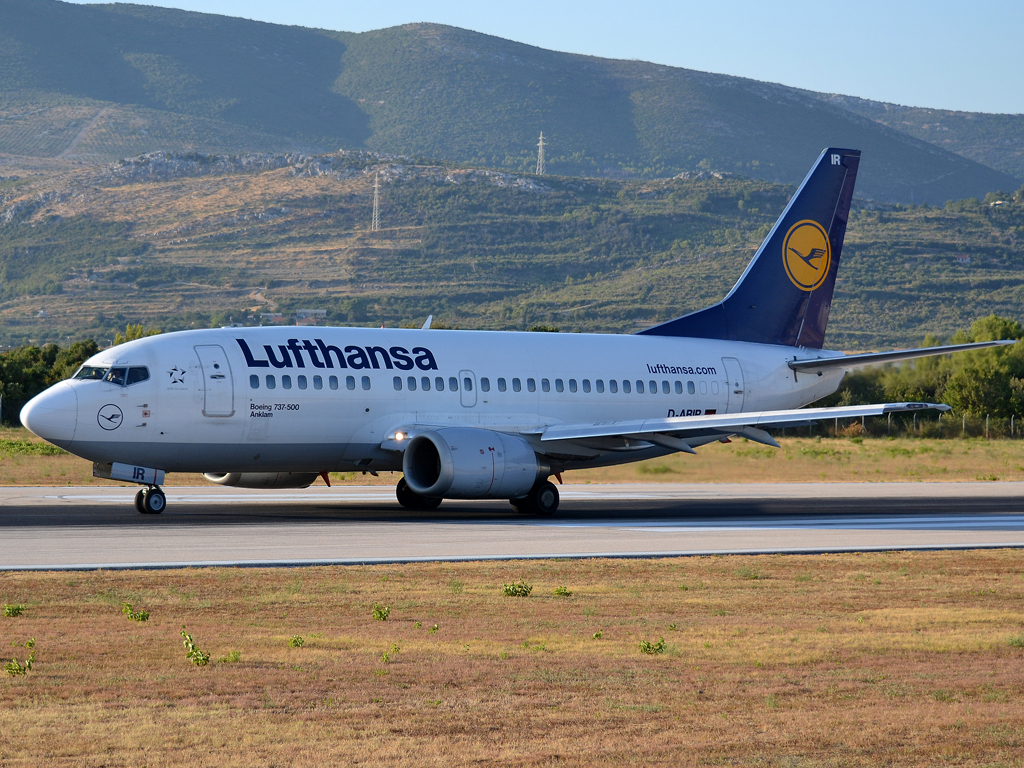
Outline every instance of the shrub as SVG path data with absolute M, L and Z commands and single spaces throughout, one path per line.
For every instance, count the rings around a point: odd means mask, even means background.
M 182 625 L 180 634 L 183 639 L 183 643 L 186 650 L 186 658 L 197 666 L 204 666 L 208 664 L 210 659 L 210 654 L 202 651 L 195 645 L 192 636 L 188 634 L 184 625 Z
M 29 656 L 24 663 L 20 663 L 17 659 L 12 659 L 5 665 L 5 669 L 8 674 L 12 676 L 24 675 L 28 672 L 32 670 L 34 663 L 34 653 L 35 641 L 32 637 L 22 646 L 30 650 Z M 18 643 L 11 643 L 17 647 Z
M 662 636 L 656 643 L 654 643 L 644 640 L 640 641 L 639 648 L 642 653 L 652 655 L 665 653 L 666 644 Z
M 134 611 L 131 603 L 127 602 L 123 602 L 121 612 L 130 620 L 140 622 L 146 622 L 150 616 L 149 612 L 145 610 Z
M 598 640 L 603 638 L 603 631 L 596 631 L 592 636 L 593 639 Z
M 386 621 L 389 619 L 390 611 L 390 607 L 379 603 L 373 603 L 372 616 L 374 620 L 381 621 Z
M 554 596 L 559 597 L 572 597 L 573 592 L 565 586 L 558 586 L 553 591 Z
M 26 609 L 26 606 L 22 604 L 4 604 L 3 612 L 5 617 L 14 617 L 21 616 Z
M 297 635 L 291 637 L 288 643 L 289 647 L 294 648 L 301 648 L 304 644 L 304 637 Z
M 517 582 L 502 584 L 502 591 L 504 596 L 511 597 L 526 597 L 531 594 L 533 587 L 524 580 Z

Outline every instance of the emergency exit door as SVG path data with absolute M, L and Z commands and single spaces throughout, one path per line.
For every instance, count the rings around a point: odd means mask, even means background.
M 728 380 L 726 383 L 728 398 L 728 412 L 733 413 L 742 412 L 744 408 L 744 404 L 745 390 L 742 370 L 738 359 L 734 358 L 723 358 L 722 360 Z

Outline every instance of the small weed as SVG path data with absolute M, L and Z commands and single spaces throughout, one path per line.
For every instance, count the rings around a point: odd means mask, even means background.
M 992 474 L 980 474 L 976 476 L 976 480 L 986 482 L 996 482 L 1000 480 L 999 476 Z
M 744 566 L 737 569 L 737 574 L 740 578 L 748 580 L 763 580 L 769 577 L 752 567 Z
M 221 663 L 237 663 L 241 661 L 241 655 L 240 651 L 234 650 L 236 651 L 231 651 L 226 655 L 218 660 L 220 664 Z
M 35 639 L 31 638 L 27 642 L 20 646 L 30 650 L 29 656 L 24 663 L 20 663 L 17 659 L 12 658 L 4 667 L 9 676 L 21 676 L 25 675 L 32 670 L 34 663 L 34 655 Z M 19 643 L 12 643 L 13 646 L 19 647 Z
M 414 623 L 414 628 L 418 629 L 422 627 L 422 622 L 418 621 Z
M 396 644 L 392 644 L 388 650 L 383 652 L 380 657 L 381 664 L 389 664 L 400 652 L 400 647 Z
M 303 637 L 298 635 L 296 635 L 291 637 L 288 643 L 289 647 L 294 648 L 300 648 L 304 645 L 305 641 Z
M 23 615 L 26 609 L 26 606 L 22 604 L 4 604 L 3 613 L 5 617 L 17 617 Z
M 565 586 L 557 586 L 553 591 L 554 596 L 559 597 L 572 597 L 573 592 Z
M 770 695 L 765 696 L 765 703 L 767 708 L 772 709 L 777 709 L 779 705 L 779 700 L 777 695 L 773 694 L 768 694 Z M 854 438 L 856 440 L 860 438 Z
M 642 653 L 652 655 L 665 653 L 666 645 L 663 636 L 655 643 L 644 640 L 640 641 L 639 648 Z
M 434 624 L 429 630 L 430 634 L 433 634 L 439 631 L 439 626 L 438 624 Z
M 448 583 L 448 588 L 449 592 L 453 595 L 458 595 L 462 593 L 464 588 L 464 582 L 457 580 L 453 580 Z
M 131 603 L 126 601 L 122 603 L 121 612 L 130 620 L 138 622 L 143 622 L 148 621 L 150 614 L 148 611 L 144 610 L 135 611 Z
M 809 573 L 796 574 L 795 581 L 800 582 L 809 582 L 813 580 L 813 575 Z
M 184 625 L 182 625 L 180 634 L 183 639 L 183 644 L 186 650 L 186 658 L 197 666 L 205 666 L 209 663 L 210 657 L 209 653 L 201 651 L 194 643 L 192 636 L 188 634 Z
M 503 595 L 507 597 L 526 597 L 531 594 L 533 587 L 524 580 L 511 583 L 504 583 L 502 586 Z
M 372 616 L 374 620 L 381 621 L 387 621 L 389 618 L 391 608 L 383 604 L 374 602 L 372 610 Z
M 678 629 L 677 624 L 673 623 L 668 626 L 669 631 L 677 631 Z
M 378 677 L 382 677 L 389 674 L 389 670 L 385 669 L 374 669 L 374 675 Z M 374 702 L 377 703 L 382 703 L 382 700 L 375 699 Z
M 934 700 L 942 702 L 955 702 L 959 701 L 955 693 L 944 689 L 940 689 L 932 691 L 932 696 Z
M 592 635 L 592 639 L 599 640 L 603 638 L 603 631 L 597 631 Z
M 1017 635 L 1015 636 L 1011 636 L 1008 641 L 1008 646 L 1016 648 L 1024 648 L 1024 635 Z

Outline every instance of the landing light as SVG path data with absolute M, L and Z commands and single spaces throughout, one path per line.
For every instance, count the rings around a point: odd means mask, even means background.
M 404 440 L 406 436 L 403 432 L 400 431 L 395 433 L 395 439 L 396 441 L 400 441 Z

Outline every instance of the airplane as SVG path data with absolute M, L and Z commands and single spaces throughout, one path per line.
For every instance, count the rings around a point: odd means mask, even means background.
M 999 341 L 850 355 L 822 348 L 860 159 L 859 150 L 825 148 L 730 292 L 716 304 L 632 334 L 578 334 L 437 330 L 374 328 L 283 326 L 189 330 L 143 338 L 103 350 L 85 362 L 72 378 L 49 388 L 24 405 L 20 419 L 33 434 L 94 463 L 94 476 L 140 484 L 134 504 L 140 513 L 161 513 L 167 505 L 162 486 L 167 472 L 201 472 L 214 484 L 252 488 L 304 488 L 331 472 L 403 472 L 396 489 L 397 501 L 407 509 L 432 510 L 444 499 L 507 499 L 519 512 L 548 516 L 557 510 L 560 494 L 550 478 L 568 470 L 622 464 L 684 451 L 736 436 L 779 447 L 766 429 L 811 424 L 814 420 L 880 415 L 924 409 L 950 410 L 947 405 L 909 402 L 824 408 L 804 407 L 837 390 L 846 371 L 862 366 L 1014 343 Z

